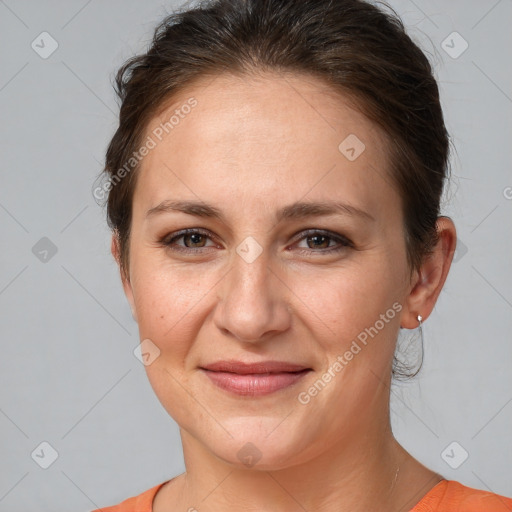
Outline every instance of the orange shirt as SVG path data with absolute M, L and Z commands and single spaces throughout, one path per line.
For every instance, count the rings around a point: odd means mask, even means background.
M 512 499 L 488 492 L 467 487 L 455 481 L 443 480 L 433 487 L 410 512 L 512 512 Z M 165 481 L 136 496 L 127 499 L 115 506 L 98 509 L 91 512 L 152 512 L 152 503 L 157 491 L 168 481 Z

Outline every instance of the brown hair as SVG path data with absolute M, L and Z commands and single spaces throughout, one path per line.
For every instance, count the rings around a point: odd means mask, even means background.
M 141 145 L 149 121 L 161 112 L 170 99 L 198 78 L 225 72 L 248 75 L 258 71 L 296 72 L 314 75 L 345 96 L 355 99 L 360 110 L 383 129 L 390 141 L 391 177 L 401 195 L 408 263 L 411 270 L 417 269 L 438 241 L 436 227 L 448 161 L 449 141 L 440 104 L 438 87 L 428 59 L 406 33 L 398 15 L 387 5 L 388 13 L 363 0 L 209 0 L 196 7 L 170 14 L 156 28 L 151 46 L 147 52 L 129 59 L 117 72 L 114 86 L 121 102 L 118 127 L 107 149 L 104 174 L 111 182 L 102 192 L 108 192 L 107 213 L 108 225 L 118 236 L 121 271 L 128 277 L 129 243 L 133 196 L 139 165 L 134 165 L 133 170 L 119 173 Z

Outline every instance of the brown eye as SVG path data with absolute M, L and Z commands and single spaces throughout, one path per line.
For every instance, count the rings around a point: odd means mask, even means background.
M 173 236 L 167 236 L 160 240 L 162 244 L 172 250 L 193 253 L 199 253 L 201 249 L 205 248 L 206 249 L 210 248 L 215 244 L 206 245 L 208 240 L 212 240 L 211 236 L 206 232 L 201 231 L 197 229 L 187 229 L 173 234 Z M 182 239 L 183 243 L 177 243 Z
M 309 244 L 309 242 L 308 241 L 308 246 L 313 249 L 316 248 L 328 248 L 329 246 L 330 237 L 329 237 L 322 235 L 314 235 L 316 236 L 311 236 L 307 237 L 307 240 L 313 240 L 313 244 Z
M 308 249 L 299 246 L 299 252 L 306 254 L 328 254 L 336 252 L 340 252 L 349 248 L 354 247 L 353 243 L 347 238 L 338 234 L 316 230 L 310 230 L 305 232 L 304 231 L 302 238 L 299 239 L 299 243 L 306 241 Z
M 192 233 L 190 234 L 182 235 L 183 241 L 184 239 L 185 244 L 183 244 L 187 247 L 192 248 L 203 247 L 206 242 L 206 236 L 200 233 Z M 185 242 L 186 240 L 190 240 L 190 244 L 189 244 Z

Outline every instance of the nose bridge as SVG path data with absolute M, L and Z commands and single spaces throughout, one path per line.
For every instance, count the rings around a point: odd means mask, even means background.
M 271 272 L 270 266 L 273 261 L 268 249 L 265 249 L 254 237 L 250 236 L 243 240 L 237 247 L 231 263 L 232 267 L 232 272 L 233 287 L 230 291 L 231 294 L 247 295 L 244 300 L 249 299 L 255 294 L 262 298 L 269 298 L 269 280 Z
M 265 219 L 255 212 L 248 217 L 252 220 L 247 224 L 244 224 L 238 235 L 242 238 L 233 248 L 233 253 L 230 261 L 232 278 L 235 288 L 240 288 L 240 293 L 251 292 L 251 288 L 260 289 L 260 294 L 265 292 L 268 285 L 273 258 L 268 245 L 271 245 L 270 234 L 263 228 L 257 228 L 257 225 L 265 226 Z
M 217 307 L 216 320 L 218 327 L 228 331 L 241 341 L 257 341 L 263 337 L 266 332 L 285 329 L 288 323 L 288 309 L 286 303 L 287 299 L 272 269 L 272 256 L 266 248 L 250 235 L 238 245 L 233 253 L 230 263 L 230 269 L 221 288 L 221 299 Z

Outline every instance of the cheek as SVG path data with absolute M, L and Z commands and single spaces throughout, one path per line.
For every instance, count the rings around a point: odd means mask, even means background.
M 201 314 L 204 280 L 191 276 L 190 269 L 186 273 L 182 270 L 163 268 L 158 265 L 151 266 L 149 263 L 139 267 L 145 270 L 139 273 L 135 290 L 135 299 L 138 315 L 140 340 L 149 339 L 156 347 L 157 356 L 145 369 L 150 384 L 159 400 L 170 416 L 183 426 L 190 420 L 188 412 L 196 406 L 191 402 L 188 390 L 192 389 L 188 382 L 184 363 L 192 347 L 202 320 Z M 207 418 L 202 418 L 203 424 L 208 424 Z M 201 411 L 197 411 L 193 416 L 197 418 Z
M 180 341 L 188 339 L 180 333 L 197 313 L 201 298 L 205 293 L 203 288 L 205 284 L 203 280 L 191 276 L 190 272 L 178 271 L 174 269 L 165 269 L 148 264 L 143 267 L 145 271 L 138 273 L 134 290 L 134 294 L 139 323 L 139 328 L 141 339 L 148 338 L 153 340 L 163 352 L 168 346 L 172 346 L 174 350 L 179 349 Z
M 291 276 L 289 285 L 299 300 L 295 303 L 306 317 L 310 317 L 312 322 L 325 332 L 325 339 L 342 342 L 350 340 L 367 327 L 374 324 L 376 320 L 390 308 L 400 295 L 396 293 L 396 279 L 389 267 L 388 262 L 379 258 L 368 258 L 366 263 L 351 267 L 330 269 L 324 273 L 304 273 Z

